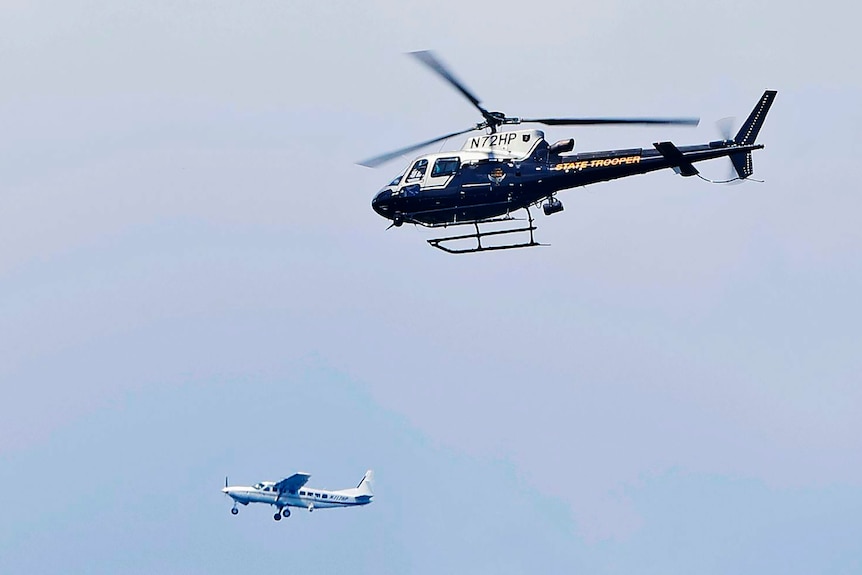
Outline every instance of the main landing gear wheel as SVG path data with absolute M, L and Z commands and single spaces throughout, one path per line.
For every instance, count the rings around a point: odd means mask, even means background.
M 231 514 L 236 515 L 240 512 L 239 511 L 238 508 L 234 507 L 231 510 Z
M 289 508 L 286 507 L 281 510 L 281 513 L 284 518 L 285 518 L 289 517 L 291 513 L 289 509 Z
M 273 517 L 274 520 L 276 521 L 280 521 L 281 519 L 281 514 L 280 512 L 276 512 Z

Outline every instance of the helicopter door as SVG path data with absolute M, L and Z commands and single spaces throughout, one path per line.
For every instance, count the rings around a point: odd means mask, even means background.
M 444 188 L 449 182 L 460 167 L 460 157 L 446 157 L 444 158 L 438 158 L 435 162 L 428 178 L 426 187 L 431 188 Z

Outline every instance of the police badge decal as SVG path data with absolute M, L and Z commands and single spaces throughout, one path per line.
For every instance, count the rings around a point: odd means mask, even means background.
M 493 169 L 488 176 L 489 180 L 495 185 L 499 185 L 505 177 L 505 173 L 503 172 L 502 168 L 498 166 Z

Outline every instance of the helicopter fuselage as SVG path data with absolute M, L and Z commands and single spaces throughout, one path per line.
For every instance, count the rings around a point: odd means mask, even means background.
M 741 145 L 731 140 L 721 140 L 699 145 L 676 147 L 668 142 L 654 145 L 653 149 L 636 148 L 580 153 L 571 153 L 575 141 L 565 140 L 549 146 L 541 130 L 523 130 L 470 137 L 461 150 L 420 156 L 413 161 L 407 171 L 381 190 L 372 201 L 372 207 L 380 215 L 393 221 L 394 225 L 413 223 L 433 227 L 462 223 L 487 221 L 550 199 L 559 191 L 624 177 L 670 168 L 684 175 L 694 175 L 698 172 L 690 166 L 694 163 L 725 156 L 743 154 L 764 147 L 758 144 Z

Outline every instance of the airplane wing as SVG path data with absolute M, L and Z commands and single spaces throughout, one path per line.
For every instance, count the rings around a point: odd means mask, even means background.
M 274 487 L 279 492 L 288 492 L 297 490 L 306 484 L 310 477 L 310 474 L 299 472 L 276 483 Z

